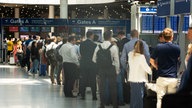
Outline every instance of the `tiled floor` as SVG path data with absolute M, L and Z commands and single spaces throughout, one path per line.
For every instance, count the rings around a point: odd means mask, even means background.
M 63 86 L 53 85 L 51 85 L 50 81 L 47 77 L 41 78 L 33 78 L 29 76 L 21 69 L 15 66 L 4 65 L 0 65 L 0 108 L 98 108 L 99 106 L 99 100 L 97 101 L 92 101 L 92 98 L 90 93 L 87 94 L 86 100 L 81 100 L 77 97 L 78 98 L 67 98 L 63 96 Z M 129 108 L 128 104 L 127 106 L 122 106 L 119 108 Z M 105 108 L 113 108 L 109 106 Z

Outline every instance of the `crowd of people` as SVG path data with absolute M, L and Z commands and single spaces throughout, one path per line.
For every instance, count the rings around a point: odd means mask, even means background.
M 143 100 L 145 94 L 147 83 L 150 81 L 148 76 L 153 75 L 153 71 L 151 67 L 153 67 L 156 73 L 156 78 L 155 91 L 157 94 L 157 108 L 161 108 L 162 98 L 168 93 L 176 93 L 178 85 L 177 73 L 180 60 L 180 50 L 179 46 L 173 43 L 173 30 L 169 28 L 165 28 L 162 32 L 159 37 L 160 42 L 150 54 L 149 48 L 146 42 L 140 39 L 139 38 L 139 32 L 135 29 L 130 32 L 131 40 L 129 40 L 121 30 L 114 39 L 112 31 L 105 31 L 103 35 L 104 42 L 98 41 L 98 36 L 91 31 L 86 32 L 86 38 L 80 39 L 74 36 L 69 36 L 65 37 L 55 36 L 43 40 L 38 36 L 28 37 L 23 43 L 18 40 L 12 43 L 10 39 L 7 43 L 8 50 L 7 54 L 9 59 L 10 52 L 14 54 L 15 62 L 18 62 L 22 67 L 27 66 L 27 72 L 35 77 L 35 73 L 41 76 L 50 75 L 51 84 L 64 85 L 63 89 L 65 97 L 77 97 L 73 93 L 74 89 L 78 89 L 78 94 L 82 100 L 86 100 L 86 87 L 90 87 L 92 92 L 92 99 L 97 101 L 97 83 L 99 86 L 100 108 L 105 108 L 105 105 L 111 105 L 116 108 L 120 105 L 125 105 L 125 103 L 130 103 L 130 108 L 143 108 L 144 104 L 145 104 Z M 191 78 L 187 77 L 189 79 L 182 78 L 180 90 L 181 91 L 186 88 L 191 90 L 190 84 Z M 187 62 L 191 57 L 191 51 L 188 51 L 186 62 L 187 64 L 187 69 L 190 68 L 188 65 L 192 63 Z M 125 93 L 130 91 L 130 97 L 125 98 Z M 130 88 L 124 88 L 124 83 L 130 84 Z M 183 72 L 186 78 L 186 74 L 191 75 L 191 72 Z M 49 65 L 51 69 L 49 70 Z

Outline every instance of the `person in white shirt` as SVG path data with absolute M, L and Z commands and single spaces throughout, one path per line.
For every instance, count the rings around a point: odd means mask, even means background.
M 68 38 L 68 42 L 66 44 L 62 45 L 62 46 L 59 51 L 59 52 L 63 59 L 63 63 L 64 75 L 64 80 L 65 78 L 64 85 L 64 93 L 66 97 L 74 97 L 72 92 L 74 83 L 77 78 L 77 69 L 79 65 L 79 62 L 78 57 L 76 53 L 76 50 L 74 45 L 76 44 L 76 38 L 73 36 L 72 36 Z
M 145 82 L 148 82 L 148 74 L 152 74 L 152 70 L 151 69 L 147 63 L 146 59 L 144 55 L 144 46 L 142 41 L 141 40 L 137 40 L 134 46 L 134 50 L 128 53 L 128 58 L 129 69 L 128 80 L 130 83 L 131 90 L 130 103 L 130 108 L 143 108 L 143 98 L 144 94 Z
M 113 106 L 113 108 L 118 108 L 117 99 L 117 86 L 116 77 L 118 73 L 119 75 L 119 70 L 120 66 L 119 61 L 119 56 L 118 49 L 116 45 L 114 45 L 108 50 L 110 50 L 112 61 L 112 67 L 109 69 L 103 69 L 99 68 L 98 70 L 99 70 L 98 74 L 100 82 L 99 84 L 100 96 L 100 103 L 101 101 L 100 106 L 101 104 L 100 108 L 105 108 L 104 101 L 105 103 L 105 92 L 106 82 L 108 81 L 110 93 L 111 98 Z M 110 48 L 108 47 L 111 46 L 112 32 L 110 31 L 106 31 L 104 34 L 104 42 L 99 45 L 104 49 Z M 92 59 L 96 64 L 97 54 L 97 53 L 99 50 L 100 49 L 99 46 L 97 46 L 93 55 L 93 59 Z M 110 74 L 107 74 L 108 73 Z

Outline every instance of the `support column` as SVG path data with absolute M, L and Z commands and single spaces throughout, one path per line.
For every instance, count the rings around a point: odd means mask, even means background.
M 64 18 L 67 19 L 68 17 L 68 0 L 60 0 L 60 18 Z
M 76 17 L 76 11 L 72 10 L 71 17 L 73 19 L 77 18 Z
M 48 18 L 54 18 L 54 13 L 55 15 L 54 10 L 54 6 L 49 6 L 49 14 Z M 49 35 L 52 36 L 52 34 L 54 31 L 54 27 L 51 27 L 51 33 L 50 31 Z
M 15 14 L 14 17 L 16 18 L 20 18 L 20 12 L 19 8 L 16 7 L 14 10 L 15 10 Z M 19 32 L 14 32 L 14 36 L 15 38 L 19 38 Z
M 108 9 L 104 9 L 104 19 L 108 19 Z

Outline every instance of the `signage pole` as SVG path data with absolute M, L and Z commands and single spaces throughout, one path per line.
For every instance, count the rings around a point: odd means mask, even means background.
M 170 3 L 170 14 L 171 16 L 174 15 L 175 4 L 175 0 L 171 0 Z
M 180 59 L 181 61 L 185 61 L 185 57 L 186 53 L 185 55 L 186 49 L 185 45 L 186 45 L 185 35 L 182 31 L 183 26 L 184 22 L 184 14 L 180 14 L 182 15 L 179 15 L 179 22 L 178 31 L 179 35 L 178 35 L 177 39 L 179 43 L 179 45 L 181 49 Z M 179 70 L 181 71 L 185 69 L 185 65 L 184 62 L 181 62 L 180 69 Z
M 166 27 L 170 28 L 171 27 L 170 16 L 167 16 L 166 19 Z

